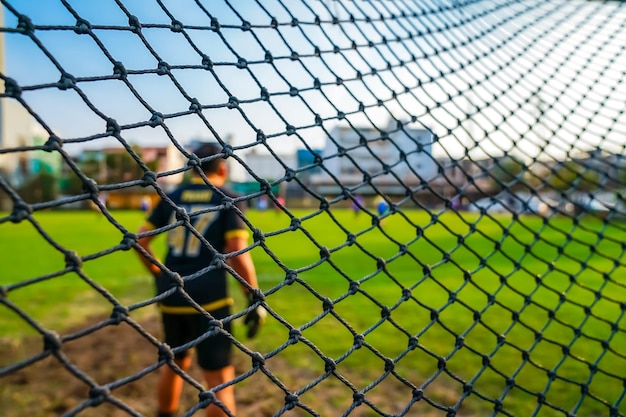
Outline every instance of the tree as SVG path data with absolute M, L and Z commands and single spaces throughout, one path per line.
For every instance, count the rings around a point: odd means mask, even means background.
M 40 203 L 55 200 L 58 196 L 57 181 L 55 176 L 49 173 L 43 172 L 31 177 L 18 191 L 19 195 L 28 203 Z
M 523 182 L 523 176 L 527 169 L 524 163 L 512 156 L 506 156 L 495 160 L 495 164 L 492 170 L 491 175 L 495 189 L 499 190 L 506 189 L 513 190 L 521 187 Z
M 548 181 L 551 187 L 560 191 L 592 191 L 598 189 L 600 182 L 600 176 L 598 172 L 577 161 L 569 160 L 560 164 L 552 170 L 552 174 Z

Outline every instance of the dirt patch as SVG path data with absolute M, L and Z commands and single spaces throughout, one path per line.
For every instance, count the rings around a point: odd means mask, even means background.
M 0 379 L 0 417 L 45 417 L 73 413 L 82 417 L 101 416 L 118 417 L 136 415 L 153 416 L 156 408 L 155 398 L 157 349 L 151 341 L 152 334 L 157 340 L 161 333 L 159 321 L 155 316 L 139 322 L 141 331 L 125 323 L 111 325 L 64 343 L 59 355 L 49 355 L 38 360 L 32 360 L 42 352 L 43 343 L 40 339 L 0 344 L 0 369 L 11 367 L 12 371 Z M 341 377 L 320 378 L 320 374 L 304 367 L 291 367 L 277 355 L 267 362 L 266 370 L 243 378 L 252 369 L 252 360 L 246 353 L 236 350 L 235 365 L 237 373 L 243 379 L 235 384 L 239 416 L 274 416 L 289 403 L 286 399 L 286 391 L 299 392 L 295 406 L 283 414 L 289 416 L 307 416 L 311 415 L 334 416 L 342 415 L 353 406 L 353 391 L 349 386 L 359 379 L 357 371 L 352 376 L 342 372 Z M 364 401 L 349 415 L 359 417 L 401 413 L 408 407 L 412 397 L 411 389 L 394 378 L 386 378 L 366 394 Z M 195 362 L 185 386 L 180 410 L 187 410 L 197 403 L 199 390 L 193 385 L 203 383 Z M 447 412 L 435 408 L 422 400 L 412 405 L 407 415 L 442 416 Z M 90 383 L 97 385 L 111 384 L 109 401 L 90 403 Z M 445 403 L 454 403 L 455 392 L 440 388 L 434 394 Z M 354 384 L 360 389 L 373 381 L 368 381 L 362 385 Z M 203 411 L 197 411 L 196 416 L 204 415 Z

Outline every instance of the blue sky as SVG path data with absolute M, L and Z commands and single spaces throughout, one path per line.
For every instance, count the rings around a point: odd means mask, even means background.
M 172 75 L 184 91 L 204 105 L 216 107 L 205 112 L 205 116 L 223 140 L 229 137 L 237 144 L 248 143 L 256 139 L 255 130 L 237 112 L 223 107 L 230 97 L 225 90 L 240 100 L 257 100 L 261 89 L 246 71 L 238 70 L 232 65 L 238 59 L 229 48 L 233 48 L 248 60 L 264 60 L 264 52 L 249 34 L 237 29 L 225 29 L 221 32 L 227 37 L 228 46 L 213 31 L 206 29 L 211 23 L 209 16 L 191 1 L 178 1 L 163 2 L 171 14 L 186 25 L 204 27 L 204 30 L 187 30 L 193 41 L 214 62 L 227 64 L 214 69 L 220 80 L 207 71 L 200 69 L 172 70 Z M 6 74 L 23 87 L 41 86 L 23 93 L 23 97 L 53 130 L 66 139 L 86 137 L 104 132 L 107 123 L 92 111 L 75 91 L 42 86 L 59 81 L 61 72 L 31 39 L 21 34 L 6 33 Z M 114 60 L 122 62 L 127 70 L 150 71 L 158 67 L 158 60 L 149 49 L 170 65 L 201 65 L 201 57 L 180 34 L 165 28 L 149 28 L 148 25 L 170 25 L 171 19 L 156 2 L 135 0 L 123 3 L 129 13 L 138 17 L 143 26 L 142 33 L 148 46 L 139 37 L 128 30 L 94 29 L 93 32 Z M 131 125 L 151 119 L 151 110 L 167 115 L 188 111 L 190 104 L 169 77 L 149 74 L 129 75 L 129 80 L 136 92 L 149 106 L 142 104 L 126 85 L 118 80 L 85 81 L 76 84 L 93 105 L 104 114 L 115 119 L 121 125 Z M 107 77 L 113 73 L 113 65 L 90 35 L 80 35 L 66 28 L 61 30 L 37 29 L 35 36 L 66 72 L 77 78 Z M 77 19 L 60 1 L 22 1 L 9 3 L 20 13 L 28 16 L 36 26 L 75 26 Z M 93 26 L 128 27 L 128 17 L 113 0 L 102 0 L 97 2 L 79 1 L 70 2 L 75 12 Z M 211 138 L 212 134 L 203 121 L 195 115 L 166 118 L 166 125 L 175 138 L 183 143 L 194 137 Z M 246 113 L 258 128 L 269 134 L 283 131 L 286 124 L 262 103 L 251 103 Z M 132 142 L 162 144 L 171 141 L 164 129 L 143 127 L 123 131 L 124 138 Z M 269 68 L 255 68 L 254 76 L 271 90 L 289 91 L 289 87 L 277 72 Z M 211 15 L 218 18 L 221 25 L 241 25 L 241 20 L 222 2 L 209 2 Z M 245 19 L 264 16 L 264 25 L 270 22 L 251 1 L 241 1 L 236 11 Z M 259 37 L 273 44 L 275 56 L 288 54 L 285 44 L 259 32 Z M 278 111 L 287 113 L 302 109 L 300 103 L 285 103 L 280 96 L 275 100 Z M 5 27 L 16 28 L 18 18 L 5 8 Z M 298 68 L 283 70 L 292 76 L 291 84 L 298 86 Z M 298 87 L 310 87 L 313 83 L 310 75 L 307 86 L 303 81 Z M 97 140 L 86 146 L 99 146 L 106 140 Z M 288 147 L 298 147 L 297 141 L 288 141 Z M 302 39 L 291 38 L 292 45 L 301 43 Z M 306 124 L 311 124 L 314 118 L 311 114 Z M 285 19 L 284 11 L 276 17 Z
M 241 148 L 255 145 L 258 128 L 271 138 L 267 145 L 279 153 L 304 146 L 321 147 L 329 131 L 338 124 L 385 128 L 391 116 L 404 121 L 415 118 L 415 127 L 429 128 L 439 137 L 438 150 L 457 156 L 469 148 L 472 155 L 496 155 L 516 150 L 528 157 L 544 152 L 556 155 L 601 144 L 614 151 L 623 151 L 625 82 L 623 36 L 624 7 L 619 3 L 588 2 L 580 0 L 546 2 L 534 0 L 502 8 L 494 1 L 472 2 L 464 7 L 433 11 L 441 3 L 397 2 L 263 1 L 264 10 L 253 0 L 231 1 L 236 12 L 223 0 L 163 0 L 164 10 L 156 0 L 124 0 L 121 5 L 141 22 L 143 39 L 130 31 L 127 13 L 113 0 L 66 0 L 76 14 L 91 24 L 94 33 L 111 60 L 91 36 L 72 31 L 77 19 L 60 0 L 8 0 L 9 4 L 39 27 L 33 33 L 64 71 L 79 79 L 76 85 L 96 111 L 92 110 L 76 90 L 55 88 L 62 73 L 32 40 L 23 34 L 4 32 L 6 74 L 24 88 L 22 97 L 54 132 L 66 140 L 82 140 L 106 132 L 106 123 L 97 111 L 123 125 L 122 138 L 132 143 L 163 145 L 174 140 L 183 144 L 193 138 L 211 139 L 213 133 Z M 130 86 L 114 78 L 111 59 L 122 62 L 126 70 L 142 73 L 127 75 Z M 142 126 L 154 112 L 165 114 L 165 128 Z M 196 114 L 187 114 L 192 97 L 205 107 L 203 120 Z M 173 18 L 183 23 L 191 42 L 169 28 Z M 157 57 L 171 66 L 171 77 L 153 73 L 159 65 Z M 85 141 L 79 147 L 96 147 L 116 141 L 110 138 Z M 5 27 L 16 28 L 17 17 L 5 6 Z M 214 64 L 212 73 L 200 67 L 204 53 Z M 238 98 L 240 111 L 226 107 L 231 96 Z M 221 24 L 220 35 L 210 29 L 212 16 Z M 260 100 L 262 86 L 270 93 L 270 101 Z M 332 14 L 345 21 L 340 27 L 331 23 Z M 538 107 L 544 107 L 543 119 L 537 123 Z M 273 63 L 265 62 L 266 50 L 272 53 Z M 297 134 L 290 135 L 286 125 L 297 127 Z M 270 27 L 271 15 L 279 24 L 278 29 Z M 323 119 L 323 129 L 315 124 L 316 115 Z M 354 24 L 346 21 L 350 13 L 357 18 Z M 314 25 L 315 14 L 322 19 L 322 25 Z M 244 68 L 236 68 L 241 59 L 249 64 Z M 243 21 L 251 22 L 251 31 L 242 26 Z M 313 89 L 316 78 L 323 86 Z M 290 59 L 292 52 L 300 55 L 297 60 Z M 313 56 L 316 46 L 322 57 Z M 299 25 L 289 24 L 296 17 Z

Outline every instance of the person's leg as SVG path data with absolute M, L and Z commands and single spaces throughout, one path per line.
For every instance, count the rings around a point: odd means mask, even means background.
M 203 372 L 208 390 L 232 380 L 235 378 L 235 369 L 231 362 L 232 346 L 228 336 L 220 331 L 204 340 L 196 347 L 196 351 L 198 358 L 198 362 Z M 227 407 L 230 415 L 236 415 L 236 406 L 234 390 L 234 386 L 232 385 L 215 392 L 217 399 Z M 207 409 L 207 417 L 220 417 L 229 416 L 221 408 L 215 405 L 210 405 Z M 212 316 L 217 320 L 227 317 L 230 313 L 230 306 L 211 312 Z M 205 332 L 209 325 L 210 320 L 200 315 L 198 323 L 200 329 Z M 231 323 L 226 321 L 223 325 L 223 330 L 228 333 L 231 333 Z
M 235 371 L 234 366 L 230 365 L 218 370 L 204 370 L 204 376 L 209 389 L 229 381 L 233 380 L 235 376 Z M 231 385 L 222 389 L 216 393 L 217 399 L 223 403 L 228 409 L 231 415 L 236 415 L 236 405 L 234 391 L 234 385 Z M 221 408 L 215 405 L 210 405 L 207 409 L 207 417 L 222 417 L 229 416 Z
M 173 416 L 179 407 L 180 397 L 183 389 L 184 381 L 170 366 L 165 364 L 159 370 L 157 389 L 158 416 L 165 417 Z M 173 347 L 182 345 L 189 340 L 189 334 L 191 327 L 189 321 L 189 317 L 182 315 L 162 314 L 162 319 L 164 334 L 164 342 L 168 345 Z M 185 372 L 191 367 L 192 355 L 188 352 L 178 354 L 174 359 L 175 363 Z
M 157 389 L 158 401 L 158 410 L 161 415 L 172 415 L 178 409 L 184 381 L 169 365 L 163 365 L 159 371 L 159 377 Z M 188 355 L 182 358 L 175 359 L 176 364 L 184 371 L 188 370 L 191 364 L 192 356 Z

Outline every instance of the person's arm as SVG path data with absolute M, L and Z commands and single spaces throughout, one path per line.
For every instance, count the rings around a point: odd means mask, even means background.
M 141 262 L 146 268 L 154 277 L 158 277 L 161 271 L 159 267 L 148 259 L 143 253 L 137 251 Z M 151 247 L 151 241 L 154 239 L 155 235 L 148 235 L 138 239 L 137 243 L 142 247 L 147 254 L 154 259 L 157 259 Z M 144 224 L 138 231 L 137 234 L 148 232 L 153 229 L 148 224 Z
M 245 252 L 227 259 L 227 264 L 232 267 L 239 276 L 245 280 L 252 289 L 257 289 L 258 287 L 256 272 L 252 258 L 249 252 Z M 252 338 L 257 334 L 260 328 L 264 323 L 267 312 L 261 305 L 256 303 L 249 289 L 242 285 L 243 290 L 248 300 L 249 307 L 257 304 L 257 306 L 250 310 L 245 316 L 244 323 L 247 327 L 247 337 Z M 232 236 L 226 239 L 225 253 L 230 253 L 239 251 L 245 249 L 248 245 L 247 233 L 236 233 Z
M 251 256 L 249 252 L 244 252 L 244 253 L 228 258 L 226 263 L 234 269 L 236 273 L 248 283 L 250 287 L 254 289 L 258 288 L 258 284 L 255 267 Z M 248 245 L 247 233 L 239 233 L 227 238 L 225 246 L 225 253 L 230 253 L 239 251 L 245 249 Z M 248 295 L 249 291 L 245 286 L 242 286 L 245 294 Z

